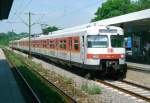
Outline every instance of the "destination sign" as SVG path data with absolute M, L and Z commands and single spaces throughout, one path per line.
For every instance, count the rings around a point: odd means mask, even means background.
M 115 29 L 99 29 L 99 32 L 102 33 L 117 33 L 117 30 Z

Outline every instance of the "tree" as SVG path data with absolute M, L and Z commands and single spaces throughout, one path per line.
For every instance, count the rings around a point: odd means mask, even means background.
M 141 10 L 150 8 L 150 0 L 139 0 L 138 2 L 139 6 L 138 9 Z
M 99 7 L 96 12 L 95 15 L 96 15 L 94 19 L 91 20 L 92 22 L 108 18 L 121 15 L 137 11 L 145 9 L 150 8 L 150 0 L 138 0 L 137 2 L 128 0 L 106 0 L 108 1 L 104 3 L 103 2 L 102 7 Z
M 49 27 L 48 27 L 42 30 L 43 32 L 43 34 L 48 34 L 50 32 L 56 31 L 60 29 L 55 26 L 51 26 Z
M 0 45 L 8 45 L 9 43 L 9 41 L 18 39 L 29 36 L 25 34 L 27 34 L 28 33 L 23 33 L 17 34 L 14 32 L 8 32 L 6 33 L 0 33 Z

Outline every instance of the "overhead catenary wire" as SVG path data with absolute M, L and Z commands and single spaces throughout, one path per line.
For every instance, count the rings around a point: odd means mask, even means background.
M 20 4 L 19 9 L 15 8 L 14 13 L 12 13 L 12 20 L 14 18 L 19 10 L 21 10 L 22 6 L 23 8 L 24 0 L 20 0 Z M 13 5 L 14 5 L 16 4 L 14 3 L 19 3 L 14 1 Z M 15 7 L 16 7 L 17 6 L 15 6 Z
M 70 15 L 74 13 L 77 13 L 89 8 L 98 4 L 101 4 L 101 6 L 104 1 L 105 3 L 105 0 L 100 0 L 93 3 L 89 3 L 91 4 L 86 5 L 83 7 L 77 8 L 79 9 L 72 10 L 72 11 L 67 13 L 66 15 L 65 12 L 60 16 L 58 17 L 56 17 L 53 19 L 50 20 L 56 20 L 56 22 L 57 22 L 62 19 L 65 18 L 65 17 Z M 46 14 L 46 16 L 47 16 L 47 15 Z
M 63 15 L 62 15 L 53 19 L 56 20 L 56 19 L 59 20 L 71 14 L 82 11 L 83 10 L 91 7 L 101 2 L 103 2 L 103 0 L 98 0 L 100 1 L 97 1 L 93 3 L 86 5 L 83 7 L 78 8 L 69 12 L 66 14 L 66 12 L 64 9 Z M 23 18 L 19 15 L 23 13 L 23 11 L 27 9 L 33 0 L 29 0 L 25 5 L 26 6 L 22 7 L 23 8 L 18 10 L 21 10 L 17 12 L 19 13 L 16 13 L 16 15 L 20 20 L 20 21 L 26 25 L 27 25 L 27 24 L 24 19 L 21 19 Z M 35 24 L 44 24 L 42 23 L 44 18 L 49 15 L 51 14 L 45 14 L 47 13 L 41 14 L 42 13 L 38 14 L 35 15 L 43 15 L 37 19 L 34 23 Z M 65 9 L 69 7 L 67 6 L 65 6 Z M 81 1 L 79 0 L 76 2 Z M 71 0 L 74 1 L 76 0 Z M 45 24 L 47 24 L 46 22 Z M 37 23 L 38 22 L 40 23 Z
M 82 11 L 83 10 L 93 6 L 97 4 L 98 3 L 103 3 L 103 0 L 98 0 L 100 1 L 97 1 L 91 4 L 89 4 L 85 6 L 72 11 L 66 14 L 62 14 L 64 15 L 57 17 L 59 18 L 54 18 L 54 20 L 58 20 L 63 18 L 73 13 Z
M 63 15 L 64 13 L 65 15 L 65 8 L 66 10 L 69 6 L 66 5 L 56 10 L 60 10 L 64 9 L 63 11 L 64 11 Z M 47 15 L 45 13 L 45 17 L 44 15 L 42 19 L 41 17 L 41 21 L 45 18 L 50 14 L 52 13 L 50 12 L 48 12 Z M 78 0 L 73 0 L 71 1 L 78 2 L 82 0 L 80 0 L 76 1 Z M 53 12 L 56 11 L 55 9 Z M 53 6 L 56 7 L 58 6 Z M 50 0 L 48 0 L 48 1 L 49 1 Z M 72 2 L 72 4 L 73 4 L 73 3 Z
M 19 18 L 19 17 L 21 14 L 22 13 L 28 8 L 32 1 L 33 0 L 29 0 L 26 4 L 25 2 L 26 0 L 25 1 L 23 0 L 22 4 L 20 4 L 19 10 L 18 8 L 14 14 L 13 19 L 15 16 Z M 23 7 L 23 5 L 24 5 L 24 6 Z M 17 13 L 17 11 L 18 11 L 18 12 Z

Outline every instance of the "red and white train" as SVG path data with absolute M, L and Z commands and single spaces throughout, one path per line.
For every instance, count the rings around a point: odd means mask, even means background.
M 93 24 L 93 26 L 73 28 L 61 30 L 54 32 L 51 34 L 38 37 L 31 38 L 31 49 L 32 53 L 40 54 L 41 55 L 45 56 L 54 61 L 68 65 L 72 65 L 83 68 L 84 69 L 88 69 L 96 71 L 100 71 L 101 74 L 105 75 L 110 74 L 125 78 L 127 70 L 127 66 L 125 62 L 125 56 L 124 37 L 124 33 L 122 29 L 118 27 L 112 26 L 94 26 Z M 11 48 L 23 50 L 28 52 L 29 48 L 29 39 L 27 38 L 23 38 L 23 39 L 11 41 L 9 45 L 13 47 Z

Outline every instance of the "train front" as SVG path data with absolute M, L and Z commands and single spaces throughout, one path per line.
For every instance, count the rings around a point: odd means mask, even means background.
M 122 29 L 118 27 L 110 26 L 97 26 L 99 27 L 92 28 L 92 27 L 88 30 L 87 37 L 87 57 L 86 64 L 91 68 L 100 71 L 101 74 L 107 76 L 123 78 L 127 77 L 126 76 L 127 68 L 126 62 L 125 64 L 125 54 L 124 37 L 124 33 Z

